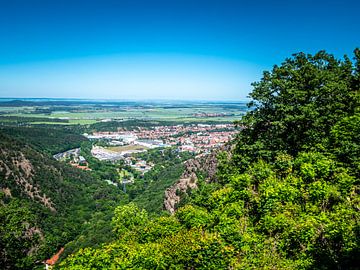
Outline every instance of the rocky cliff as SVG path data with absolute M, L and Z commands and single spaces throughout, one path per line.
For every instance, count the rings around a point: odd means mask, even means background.
M 34 180 L 35 173 L 35 169 L 33 165 L 29 159 L 25 156 L 23 152 L 18 151 L 14 150 L 8 151 L 4 148 L 0 148 L 0 176 L 2 179 L 0 185 L 3 190 L 7 190 L 7 193 L 10 195 L 12 190 L 16 189 L 29 198 L 40 203 L 47 208 L 54 212 L 56 211 L 54 204 L 49 195 L 44 193 L 41 188 L 39 183 Z
M 188 160 L 184 162 L 185 168 L 183 173 L 178 182 L 169 188 L 165 190 L 164 208 L 172 214 L 176 211 L 176 206 L 180 201 L 180 193 L 187 192 L 188 189 L 193 189 L 197 188 L 197 174 L 200 173 L 206 177 L 206 181 L 216 181 L 217 156 L 220 151 L 229 151 L 231 146 L 225 146 L 211 152 L 210 154 L 203 154 L 199 155 L 192 159 Z

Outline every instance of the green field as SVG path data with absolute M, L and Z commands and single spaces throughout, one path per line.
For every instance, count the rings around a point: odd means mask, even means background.
M 196 119 L 201 119 L 203 118 L 192 116 L 196 113 L 225 113 L 232 114 L 234 115 L 221 117 L 222 118 L 237 118 L 241 116 L 241 112 L 237 111 L 226 111 L 220 108 L 208 108 L 205 110 L 202 108 L 168 109 L 164 109 L 161 108 L 157 109 L 133 109 L 125 111 L 109 111 L 99 112 L 95 111 L 81 112 L 54 112 L 49 115 L 47 114 L 38 114 L 27 112 L 23 112 L 11 113 L 7 114 L 8 116 L 29 117 L 50 118 L 48 119 L 55 118 L 73 120 L 94 120 L 99 121 L 105 119 L 147 119 L 166 120 L 187 118 Z M 203 117 L 213 119 L 218 117 Z
M 192 123 L 197 122 L 202 123 L 210 121 L 215 122 L 232 122 L 240 119 L 246 110 L 245 103 L 231 104 L 214 104 L 208 103 L 196 104 L 186 103 L 178 105 L 160 104 L 152 105 L 144 104 L 139 102 L 134 105 L 105 106 L 101 104 L 88 105 L 80 104 L 69 106 L 20 106 L 8 107 L 6 106 L 0 107 L 0 122 L 12 122 L 16 123 L 23 122 L 30 123 L 36 125 L 42 124 L 71 125 L 90 125 L 98 122 L 114 120 L 116 121 L 137 120 L 150 120 L 183 123 Z M 199 117 L 194 114 L 221 114 L 217 116 L 205 116 Z
M 118 146 L 110 147 L 106 147 L 106 149 L 114 152 L 121 152 L 135 150 L 145 150 L 149 148 L 139 145 L 126 145 L 124 146 Z
M 67 125 L 79 125 L 77 124 L 84 125 L 89 125 L 97 122 L 96 120 L 86 119 L 71 119 L 67 122 L 55 122 L 47 121 L 31 122 L 31 124 L 45 124 Z

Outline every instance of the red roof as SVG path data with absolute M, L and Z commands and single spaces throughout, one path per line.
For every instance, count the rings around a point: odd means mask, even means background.
M 90 169 L 87 165 L 85 166 L 86 165 L 83 166 L 75 163 L 74 165 L 74 163 L 70 164 L 74 167 L 84 170 L 89 171 L 91 171 L 91 167 Z
M 46 260 L 46 264 L 53 265 L 58 261 L 59 257 L 64 250 L 64 248 L 62 248 L 57 252 L 59 253 L 57 253 L 50 258 L 51 259 Z

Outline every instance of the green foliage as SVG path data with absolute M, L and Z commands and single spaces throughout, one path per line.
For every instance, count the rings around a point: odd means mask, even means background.
M 349 164 L 356 173 L 357 170 L 357 176 L 360 177 L 360 117 L 360 113 L 355 113 L 357 114 L 347 117 L 345 117 L 336 123 L 331 130 L 331 134 L 330 139 L 334 147 L 333 151 L 339 160 L 345 164 Z
M 186 205 L 178 210 L 176 214 L 178 220 L 188 228 L 200 228 L 204 227 L 211 222 L 211 217 L 206 210 L 199 207 L 195 207 L 191 205 Z
M 33 122 L 44 122 L 63 123 L 67 123 L 70 121 L 67 119 L 52 118 L 40 117 L 34 117 L 26 116 L 28 117 L 14 116 L 0 115 L 0 121 L 2 125 L 10 126 L 14 126 L 30 124 Z M 35 110 L 34 114 L 35 113 L 43 113 L 46 111 Z
M 1 127 L 0 132 L 18 140 L 26 142 L 38 150 L 51 154 L 55 154 L 61 152 L 71 149 L 79 147 L 82 142 L 87 141 L 85 137 L 74 132 L 71 129 L 63 127 L 37 127 L 28 126 L 24 127 Z
M 142 208 L 157 209 L 149 206 L 158 193 L 181 172 L 181 158 L 176 161 L 151 151 L 146 158 L 150 160 L 161 160 L 161 164 L 144 176 L 143 187 L 137 190 L 143 197 L 136 197 L 133 203 L 117 207 L 111 222 L 117 239 L 102 245 L 83 248 L 66 258 L 58 267 L 66 269 L 359 269 L 360 243 L 359 118 L 360 51 L 355 49 L 355 64 L 346 57 L 341 61 L 323 51 L 313 55 L 297 54 L 287 60 L 280 66 L 275 66 L 271 72 L 265 72 L 260 82 L 254 84 L 252 110 L 239 123 L 243 128 L 234 142 L 234 150 L 230 153 L 223 152 L 219 155 L 218 182 L 208 183 L 200 178 L 198 188 L 185 197 L 187 202 L 181 202 L 175 216 L 156 216 Z M 139 208 L 134 202 L 139 202 Z
M 36 252 L 44 242 L 42 240 L 43 236 L 41 231 L 37 226 L 37 218 L 31 210 L 29 204 L 22 200 L 10 198 L 6 198 L 4 194 L 0 192 L 0 251 L 0 264 L 4 267 L 9 267 L 10 265 L 19 269 L 31 267 L 36 257 Z
M 112 220 L 114 231 L 118 237 L 123 238 L 129 233 L 134 234 L 134 238 L 142 231 L 148 221 L 147 211 L 143 210 L 140 210 L 134 203 L 130 203 L 124 206 L 117 207 L 114 212 L 114 216 Z
M 274 66 L 271 72 L 264 72 L 262 80 L 253 84 L 254 89 L 250 95 L 253 99 L 249 106 L 254 109 L 246 114 L 244 118 L 237 124 L 246 127 L 239 135 L 238 141 L 243 142 L 237 144 L 235 161 L 246 166 L 251 161 L 261 158 L 268 160 L 272 159 L 279 150 L 294 155 L 303 150 L 316 149 L 322 149 L 332 147 L 328 145 L 329 134 L 333 126 L 343 118 L 353 115 L 359 104 L 358 88 L 353 87 L 353 80 L 360 75 L 353 73 L 353 66 L 350 60 L 346 57 L 342 60 L 337 60 L 334 56 L 322 51 L 314 55 L 307 55 L 303 53 L 296 54 L 291 58 L 286 59 L 282 66 Z

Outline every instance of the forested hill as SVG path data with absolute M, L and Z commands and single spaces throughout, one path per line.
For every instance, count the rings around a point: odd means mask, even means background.
M 232 156 L 225 152 L 219 156 L 217 181 L 212 183 L 198 182 L 198 189 L 191 192 L 174 215 L 152 218 L 133 203 L 115 208 L 112 224 L 117 240 L 99 247 L 82 249 L 65 260 L 58 267 L 68 269 L 359 269 L 360 247 L 360 114 L 359 104 L 360 74 L 360 50 L 356 49 L 353 62 L 347 56 L 340 60 L 323 51 L 311 56 L 303 53 L 294 55 L 264 74 L 261 80 L 253 85 L 251 110 L 238 124 L 246 128 L 236 138 Z
M 0 132 L 7 135 L 12 138 L 25 142 L 37 150 L 52 154 L 63 152 L 70 149 L 80 147 L 81 143 L 87 140 L 87 138 L 74 132 L 73 129 L 64 126 L 60 127 L 56 127 L 27 126 L 0 126 Z
M 53 160 L 48 152 L 39 150 L 21 140 L 14 139 L 0 131 L 0 262 L 1 268 L 10 269 L 32 269 L 36 263 L 41 265 L 41 261 L 49 257 L 68 242 L 74 239 L 82 230 L 86 221 L 97 215 L 106 213 L 121 201 L 126 200 L 125 196 L 102 181 L 94 179 L 90 174 Z M 61 141 L 56 143 L 61 148 Z

